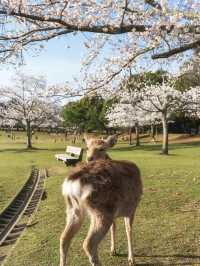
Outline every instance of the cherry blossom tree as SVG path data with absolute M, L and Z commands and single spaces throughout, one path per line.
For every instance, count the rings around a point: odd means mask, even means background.
M 195 86 L 197 87 L 192 87 L 188 90 L 183 93 L 184 108 L 183 110 L 187 116 L 188 116 L 194 119 L 200 119 L 200 86 Z
M 102 33 L 105 35 L 112 35 L 130 33 L 137 36 L 142 35 L 150 38 L 156 47 L 165 48 L 173 48 L 168 51 L 162 52 L 158 54 L 154 54 L 153 58 L 167 57 L 199 46 L 199 13 L 200 5 L 198 0 L 173 1 L 173 2 L 165 0 L 158 1 L 154 0 L 139 0 L 135 1 L 131 0 L 109 1 L 93 1 L 89 0 L 77 1 L 78 0 L 70 1 L 65 0 L 61 1 L 43 0 L 35 1 L 27 0 L 23 1 L 11 0 L 2 0 L 0 6 L 1 22 L 4 28 L 1 40 L 2 42 L 1 51 L 5 56 L 5 53 L 14 53 L 24 47 L 30 47 L 31 44 L 49 40 L 61 36 L 77 32 Z M 14 22 L 17 27 L 14 29 Z M 157 41 L 152 39 L 157 37 Z M 176 42 L 173 41 L 177 38 Z
M 140 146 L 140 138 L 139 134 L 140 128 L 141 126 L 145 126 L 154 125 L 158 120 L 158 115 L 150 114 L 146 111 L 145 111 L 130 103 L 123 103 L 124 99 L 122 97 L 121 100 L 122 102 L 117 103 L 109 109 L 106 117 L 108 121 L 108 125 L 111 127 L 117 127 L 129 129 L 129 142 L 131 145 L 132 141 L 132 129 L 135 128 L 136 142 L 136 146 Z
M 0 126 L 3 126 L 4 119 L 3 114 L 4 114 L 5 106 L 3 102 L 0 102 Z
M 132 105 L 135 108 L 140 110 L 138 118 L 140 124 L 145 125 L 153 125 L 156 123 L 162 122 L 163 132 L 163 137 L 162 154 L 168 154 L 168 125 L 170 117 L 174 112 L 184 110 L 182 109 L 186 106 L 191 109 L 190 102 L 192 102 L 187 99 L 187 95 L 183 96 L 183 93 L 175 89 L 175 81 L 173 77 L 169 76 L 169 77 L 165 76 L 162 83 L 152 84 L 142 82 L 143 87 L 139 85 L 139 88 L 127 88 L 120 90 L 119 94 L 120 96 L 120 102 Z
M 107 83 L 121 75 L 129 68 L 135 64 L 137 58 L 147 54 L 154 59 L 165 58 L 199 47 L 200 43 L 200 4 L 198 0 L 171 1 L 169 0 L 139 0 L 99 1 L 85 0 L 79 1 L 75 0 L 71 1 L 65 0 L 41 0 L 37 1 L 25 0 L 21 1 L 13 0 L 2 0 L 0 4 L 0 21 L 2 28 L 0 36 L 0 57 L 2 61 L 8 62 L 12 57 L 15 61 L 23 56 L 23 52 L 30 49 L 37 52 L 42 49 L 46 41 L 71 34 L 83 33 L 85 40 L 85 45 L 89 52 L 85 61 L 86 71 L 90 65 L 93 62 L 97 62 L 92 65 L 92 70 L 96 67 L 99 71 L 87 71 L 91 84 L 88 85 L 90 89 L 94 87 L 92 81 L 96 80 L 99 87 L 103 86 Z M 109 56 L 105 58 L 104 53 L 105 49 L 109 50 Z M 100 69 L 99 64 L 100 58 L 104 58 L 102 64 Z
M 52 90 L 47 88 L 45 79 L 42 77 L 38 77 L 28 76 L 21 73 L 18 73 L 13 87 L 4 87 L 0 89 L 0 91 L 4 105 L 4 107 L 1 113 L 1 116 L 6 124 L 9 123 L 16 124 L 14 123 L 19 122 L 25 127 L 27 134 L 27 148 L 32 148 L 32 137 L 33 129 L 43 124 L 48 122 L 55 123 L 57 120 L 59 109 L 55 102 L 54 98 L 52 94 Z
M 145 126 L 151 127 L 150 128 L 150 136 L 153 142 L 155 143 L 156 141 L 157 130 L 157 126 L 161 124 L 161 116 L 159 114 L 152 112 L 154 113 L 150 113 L 146 111 L 143 111 L 144 114 L 142 118 L 143 124 Z
M 130 104 L 121 103 L 117 103 L 109 109 L 107 114 L 106 118 L 108 121 L 108 126 L 111 127 L 117 127 L 129 129 L 129 140 L 130 146 L 132 143 L 132 129 L 135 128 L 136 138 L 136 146 L 138 146 L 140 145 L 139 136 L 139 127 L 138 114 L 136 108 L 135 108 Z
M 80 91 L 76 94 L 81 95 L 89 91 L 102 89 L 104 94 L 110 94 L 115 89 L 120 87 L 124 78 L 133 67 L 136 73 L 138 72 L 137 65 L 151 67 L 150 60 L 170 58 L 181 61 L 183 56 L 179 57 L 177 56 L 192 49 L 198 49 L 200 44 L 200 5 L 199 0 L 186 0 L 182 1 L 160 0 L 137 0 L 101 1 L 85 0 L 79 1 L 75 0 L 71 1 L 65 0 L 40 0 L 36 1 L 26 0 L 2 0 L 0 3 L 0 21 L 1 25 L 0 42 L 0 58 L 1 62 L 9 62 L 14 63 L 23 61 L 23 52 L 30 51 L 37 53 L 45 46 L 46 42 L 56 38 L 65 37 L 72 34 L 82 33 L 85 46 L 88 52 L 83 63 L 83 70 L 84 76 L 81 80 Z M 168 148 L 164 148 L 164 153 L 168 153 Z M 168 141 L 166 136 L 165 140 L 166 146 Z M 136 64 L 140 61 L 143 64 Z
M 139 96 L 140 100 L 138 102 L 138 106 L 142 109 L 150 113 L 154 113 L 161 117 L 162 124 L 163 130 L 163 138 L 162 153 L 167 155 L 168 153 L 168 126 L 170 115 L 175 112 L 178 111 L 182 110 L 183 106 L 182 93 L 174 88 L 174 84 L 169 84 L 172 82 L 170 81 L 167 82 L 163 81 L 163 83 L 158 85 L 149 85 L 144 87 L 140 95 Z

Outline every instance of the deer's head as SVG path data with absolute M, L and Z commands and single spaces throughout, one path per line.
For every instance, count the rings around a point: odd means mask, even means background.
M 117 140 L 117 136 L 116 135 L 110 136 L 109 136 L 106 140 L 94 138 L 89 138 L 86 136 L 84 137 L 86 144 L 87 148 L 86 159 L 87 161 L 91 161 L 101 159 L 108 159 L 109 157 L 106 152 L 108 148 L 112 147 L 116 144 Z

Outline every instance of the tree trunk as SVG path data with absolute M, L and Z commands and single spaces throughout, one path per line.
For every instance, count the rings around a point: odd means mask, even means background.
M 163 141 L 162 150 L 162 154 L 167 155 L 168 155 L 168 127 L 166 113 L 164 113 L 162 114 L 162 118 L 163 134 Z
M 27 148 L 32 148 L 32 134 L 31 125 L 30 121 L 27 121 L 27 129 L 26 127 L 27 133 Z
M 158 129 L 158 125 L 155 125 L 155 138 L 158 139 L 158 132 L 159 134 Z
M 156 142 L 155 133 L 156 135 L 155 124 L 151 124 L 151 128 L 150 133 L 151 138 L 154 143 Z
M 140 146 L 140 142 L 139 133 L 139 127 L 137 123 L 135 126 L 135 130 L 136 142 L 136 146 Z
M 65 141 L 67 141 L 68 136 L 68 132 L 66 130 L 65 132 Z
M 198 135 L 199 131 L 199 125 L 198 120 L 194 121 L 196 122 L 195 125 L 196 123 L 195 127 L 196 125 L 196 135 Z
M 129 132 L 129 145 L 132 145 L 132 127 L 130 127 Z

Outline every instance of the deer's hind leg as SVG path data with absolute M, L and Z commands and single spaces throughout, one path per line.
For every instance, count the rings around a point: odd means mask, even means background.
M 113 221 L 113 217 L 111 215 L 103 213 L 91 213 L 90 218 L 91 216 L 91 219 L 90 228 L 87 236 L 83 244 L 84 251 L 85 251 L 87 255 L 92 266 L 100 266 L 101 264 L 98 257 L 98 246 L 101 241 L 104 237 L 108 231 Z
M 126 217 L 124 217 L 126 233 L 127 237 L 128 245 L 128 262 L 130 266 L 135 265 L 135 262 L 133 252 L 133 245 L 132 228 L 134 218 L 135 210 L 134 210 L 132 214 L 130 216 Z
M 116 255 L 116 224 L 114 220 L 110 228 L 111 236 L 111 255 L 114 256 Z
M 73 205 L 67 207 L 67 220 L 65 228 L 60 238 L 60 266 L 65 266 L 66 264 L 67 251 L 68 251 L 70 244 L 71 241 L 74 235 L 77 233 L 81 226 L 83 221 L 84 216 L 83 215 L 82 210 L 76 207 L 71 206 Z

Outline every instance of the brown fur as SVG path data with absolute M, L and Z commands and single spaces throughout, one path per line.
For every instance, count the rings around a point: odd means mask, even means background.
M 87 184 L 92 185 L 93 189 L 92 193 L 87 200 L 88 205 L 94 208 L 100 208 L 113 213 L 113 215 L 122 216 L 126 216 L 129 212 L 130 200 L 134 204 L 138 203 L 139 200 L 142 193 L 142 185 L 139 170 L 136 165 L 130 162 L 126 161 L 104 160 L 95 160 L 97 161 L 92 161 L 86 164 L 82 164 L 78 165 L 69 173 L 68 180 L 75 180 L 80 179 L 82 186 L 87 185 Z M 117 214 L 117 210 L 119 213 Z
M 83 244 L 84 249 L 92 266 L 100 266 L 97 249 L 99 244 L 109 229 L 111 229 L 111 253 L 115 255 L 115 234 L 116 226 L 114 220 L 115 217 L 124 217 L 128 244 L 128 256 L 129 266 L 134 264 L 132 245 L 132 225 L 136 209 L 142 194 L 142 183 L 138 167 L 133 162 L 111 160 L 106 153 L 106 149 L 113 146 L 116 142 L 116 136 L 110 136 L 105 140 L 91 139 L 86 141 L 88 149 L 87 153 L 88 163 L 82 163 L 73 168 L 69 173 L 67 180 L 68 185 L 71 190 L 71 194 L 66 196 L 67 203 L 67 223 L 60 240 L 60 266 L 65 266 L 67 252 L 71 240 L 78 230 L 79 230 L 86 212 L 89 214 L 91 222 L 88 234 Z M 76 184 L 77 188 L 70 188 L 71 184 Z M 83 197 L 80 195 L 85 191 L 88 193 Z

